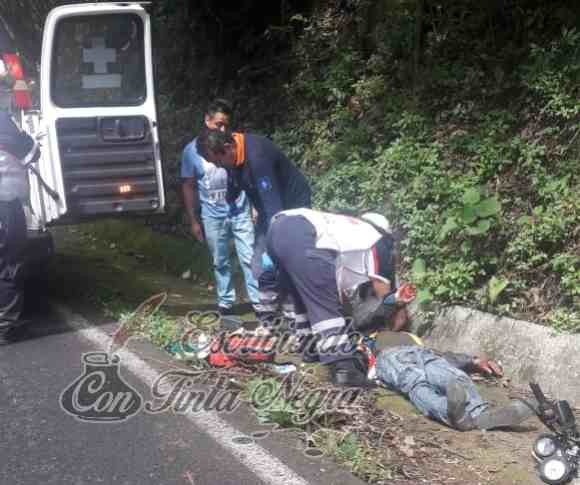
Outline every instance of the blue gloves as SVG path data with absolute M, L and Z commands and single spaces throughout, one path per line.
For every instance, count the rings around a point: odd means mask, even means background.
M 262 255 L 261 260 L 262 270 L 265 271 L 272 271 L 276 268 L 275 267 L 274 263 L 267 253 L 268 252 L 264 252 Z
M 394 306 L 396 303 L 396 293 L 397 289 L 396 288 L 390 293 L 384 297 L 383 301 L 383 305 L 388 306 Z

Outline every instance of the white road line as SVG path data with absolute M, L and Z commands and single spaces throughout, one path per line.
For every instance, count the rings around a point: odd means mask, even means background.
M 308 485 L 309 482 L 297 474 L 277 458 L 272 455 L 262 447 L 254 443 L 239 445 L 232 440 L 245 434 L 236 429 L 219 417 L 217 413 L 202 411 L 194 414 L 185 414 L 186 418 L 212 438 L 265 483 L 275 485 L 281 484 L 298 485 Z M 80 337 L 103 350 L 107 350 L 110 342 L 110 336 L 97 328 L 90 326 L 89 322 L 79 315 L 60 305 L 54 305 L 56 312 L 70 325 L 77 329 Z M 160 373 L 141 359 L 133 352 L 124 349 L 117 353 L 120 357 L 125 367 L 149 387 L 158 379 Z

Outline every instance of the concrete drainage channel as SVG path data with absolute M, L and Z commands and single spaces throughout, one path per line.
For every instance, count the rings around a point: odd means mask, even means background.
M 438 313 L 433 322 L 428 325 L 415 312 L 411 331 L 421 335 L 428 345 L 440 350 L 480 354 L 484 353 L 503 365 L 505 374 L 514 386 L 528 390 L 530 381 L 538 382 L 544 391 L 556 398 L 569 400 L 573 407 L 580 407 L 580 335 L 568 334 L 556 334 L 552 329 L 528 322 L 498 316 L 459 306 L 452 306 Z

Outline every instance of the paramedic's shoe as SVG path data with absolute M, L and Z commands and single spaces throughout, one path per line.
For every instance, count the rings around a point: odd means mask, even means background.
M 367 373 L 359 359 L 354 357 L 352 358 L 340 360 L 329 364 L 330 368 L 331 381 L 336 385 L 347 387 L 368 388 L 377 387 L 374 383 L 367 378 Z
M 258 322 L 258 328 L 262 329 L 263 333 L 267 333 L 271 335 L 278 334 L 280 333 L 281 323 L 283 321 L 283 317 L 274 312 L 269 311 L 267 312 L 263 312 L 255 311 L 256 318 Z
M 302 359 L 304 363 L 309 364 L 316 363 L 320 362 L 320 357 L 317 350 L 317 344 L 321 337 L 317 335 L 308 335 L 300 338 L 298 350 L 299 353 L 302 354 Z

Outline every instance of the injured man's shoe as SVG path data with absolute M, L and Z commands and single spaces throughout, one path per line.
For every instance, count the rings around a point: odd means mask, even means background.
M 334 384 L 347 387 L 370 388 L 377 386 L 367 378 L 367 371 L 365 367 L 358 358 L 354 357 L 353 358 L 345 359 L 329 364 L 331 379 Z
M 532 402 L 528 402 L 518 399 L 511 402 L 507 405 L 499 407 L 489 407 L 475 417 L 466 414 L 465 409 L 467 399 L 467 395 L 466 391 L 460 383 L 454 382 L 448 386 L 447 390 L 448 410 L 448 415 L 451 425 L 458 430 L 465 431 L 475 429 L 487 430 L 491 429 L 514 426 L 520 423 L 526 419 L 537 414 L 536 410 L 537 406 Z
M 509 404 L 501 407 L 493 408 L 489 408 L 473 419 L 476 428 L 484 430 L 497 428 L 514 426 L 520 423 L 526 419 L 536 414 L 532 406 L 521 400 L 514 400 Z

